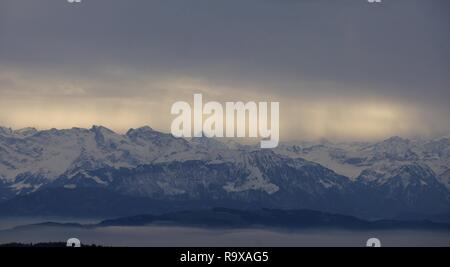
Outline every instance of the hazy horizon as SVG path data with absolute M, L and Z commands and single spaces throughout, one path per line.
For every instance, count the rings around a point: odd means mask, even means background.
M 412 136 L 407 136 L 397 135 L 389 135 L 383 136 L 376 138 L 369 138 L 365 139 L 359 138 L 353 139 L 349 138 L 345 139 L 339 138 L 327 138 L 323 137 L 311 138 L 297 138 L 281 140 L 280 143 L 293 142 L 297 141 L 312 142 L 323 142 L 327 141 L 332 142 L 380 142 L 394 137 L 398 137 L 415 141 L 430 139 L 450 138 L 450 134 L 437 135 L 433 136 L 418 135 Z M 0 128 L 8 129 L 14 132 L 23 130 L 34 129 L 38 131 L 47 131 L 56 130 L 60 131 L 64 130 L 81 129 L 89 130 L 95 127 L 102 127 L 112 131 L 117 134 L 121 135 L 125 135 L 129 130 L 138 129 L 148 127 L 156 131 L 163 133 L 170 134 L 170 131 L 165 131 L 160 129 L 156 129 L 150 125 L 143 125 L 129 128 L 121 130 L 116 130 L 112 128 L 108 127 L 104 125 L 93 125 L 86 127 L 77 126 L 66 128 L 39 128 L 34 126 L 30 126 L 21 128 L 13 128 L 8 126 L 0 125 Z M 260 138 L 253 138 L 223 137 L 219 138 L 213 137 L 215 139 L 231 140 L 242 143 L 254 143 L 258 145 Z M 189 137 L 191 138 L 181 137 L 185 139 L 200 138 L 198 137 Z

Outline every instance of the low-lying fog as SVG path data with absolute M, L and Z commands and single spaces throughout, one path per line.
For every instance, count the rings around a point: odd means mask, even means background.
M 384 246 L 450 246 L 450 232 L 440 231 L 417 231 L 411 230 L 367 231 L 331 230 L 309 230 L 287 231 L 268 229 L 211 229 L 184 227 L 155 226 L 86 228 L 45 226 L 20 227 L 13 229 L 9 227 L 17 225 L 18 220 L 0 220 L 0 244 L 15 242 L 28 243 L 64 241 L 72 237 L 78 238 L 85 244 L 94 244 L 108 246 L 242 246 L 351 246 L 365 246 L 367 239 L 373 237 L 379 238 Z M 48 221 L 40 219 L 20 219 L 20 225 L 24 224 Z M 78 222 L 85 223 L 96 223 L 96 219 L 90 220 L 86 219 Z M 72 222 L 69 220 L 56 220 L 60 222 Z

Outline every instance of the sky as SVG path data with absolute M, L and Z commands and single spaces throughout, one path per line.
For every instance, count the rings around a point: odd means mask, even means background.
M 0 125 L 15 128 L 32 126 L 40 129 L 82 127 L 103 125 L 119 132 L 145 125 L 168 133 L 173 118 L 169 109 L 175 101 L 192 101 L 194 93 L 203 93 L 205 101 L 280 101 L 280 134 L 283 140 L 324 138 L 342 140 L 364 140 L 385 138 L 394 135 L 409 137 L 432 137 L 450 134 L 450 3 L 446 0 L 384 0 L 380 3 L 369 3 L 364 0 L 233 0 L 221 1 L 195 0 L 84 0 L 79 4 L 71 4 L 64 0 L 0 0 Z

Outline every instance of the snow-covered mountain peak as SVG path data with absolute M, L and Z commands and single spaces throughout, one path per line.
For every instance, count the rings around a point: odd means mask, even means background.
M 374 162 L 372 161 L 387 160 L 393 161 L 400 160 L 416 160 L 420 157 L 416 152 L 416 145 L 408 139 L 400 138 L 402 137 L 395 136 L 370 146 L 362 150 L 368 152 L 368 160 Z
M 372 146 L 372 149 L 380 151 L 391 151 L 403 149 L 408 148 L 411 143 L 412 142 L 408 139 L 403 138 L 398 136 L 394 136 L 387 139 L 377 143 Z
M 437 182 L 437 178 L 435 173 L 430 167 L 423 163 L 419 162 L 407 162 L 403 163 L 398 163 L 388 164 L 384 163 L 376 165 L 370 168 L 364 170 L 358 178 L 359 181 L 373 183 L 380 185 L 393 182 L 393 180 L 398 179 L 397 183 L 406 187 L 414 181 L 422 181 L 424 185 L 428 185 L 427 181 L 431 179 Z
M 382 143 L 388 144 L 403 143 L 409 143 L 410 141 L 409 139 L 400 137 L 401 136 L 393 136 L 389 138 L 388 138 L 381 142 Z
M 13 134 L 13 130 L 10 128 L 0 126 L 0 135 L 7 136 L 11 135 Z
M 0 135 L 7 136 L 23 137 L 27 137 L 32 135 L 38 132 L 38 130 L 32 127 L 28 127 L 15 130 L 11 129 L 13 128 L 0 127 Z
M 14 134 L 26 137 L 30 136 L 38 132 L 38 130 L 32 127 L 28 127 L 24 128 L 16 130 L 13 132 Z
M 147 126 L 142 126 L 144 127 L 135 128 L 137 129 L 132 128 L 127 131 L 126 135 L 129 136 L 143 135 L 148 134 L 155 132 L 151 127 Z
M 95 133 L 106 135 L 117 134 L 112 130 L 103 126 L 93 125 L 90 130 L 91 131 Z
M 0 194 L 0 199 L 7 199 L 18 195 L 31 194 L 49 187 L 77 188 L 88 187 L 99 187 L 122 194 L 160 199 L 195 200 L 209 201 L 211 197 L 218 200 L 236 200 L 256 203 L 267 200 L 270 205 L 275 204 L 288 208 L 297 207 L 331 208 L 336 202 L 341 209 L 350 203 L 364 201 L 367 195 L 374 199 L 375 206 L 384 205 L 393 206 L 392 210 L 415 210 L 418 206 L 422 212 L 437 206 L 436 211 L 448 210 L 449 191 L 443 185 L 450 186 L 449 140 L 445 139 L 416 141 L 395 137 L 376 143 L 365 143 L 299 142 L 283 143 L 276 149 L 261 149 L 257 146 L 245 145 L 230 140 L 223 142 L 210 137 L 183 139 L 145 127 L 130 130 L 125 134 L 120 134 L 101 126 L 95 126 L 90 129 L 76 128 L 60 130 L 54 129 L 39 131 L 28 129 L 17 132 L 7 128 L 0 128 Z

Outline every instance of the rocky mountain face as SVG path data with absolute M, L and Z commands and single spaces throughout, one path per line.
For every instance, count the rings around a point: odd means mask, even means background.
M 285 143 L 273 150 L 264 150 L 231 142 L 224 143 L 206 138 L 183 139 L 145 127 L 130 130 L 125 134 L 119 134 L 100 126 L 95 126 L 90 129 L 75 128 L 64 130 L 37 131 L 31 128 L 16 131 L 0 127 L 0 215 L 5 215 L 15 210 L 43 212 L 32 205 L 50 206 L 61 211 L 52 201 L 59 202 L 51 194 L 59 196 L 54 190 L 69 191 L 74 195 L 80 190 L 79 204 L 96 198 L 95 189 L 102 190 L 108 198 L 120 198 L 122 210 L 126 211 L 129 200 L 129 211 L 141 206 L 157 210 L 157 206 L 147 203 L 159 203 L 167 209 L 176 206 L 181 209 L 188 204 L 190 208 L 222 206 L 249 208 L 255 207 L 289 209 L 305 208 L 344 213 L 367 217 L 385 217 L 403 213 L 433 214 L 450 212 L 449 182 L 450 164 L 450 138 L 416 141 L 395 137 L 376 143 L 333 143 L 325 141 L 317 143 L 299 142 Z M 106 208 L 106 202 L 98 200 L 88 209 L 91 214 Z M 69 201 L 61 200 L 60 205 L 77 205 Z M 83 210 L 77 209 L 77 215 L 82 215 Z

